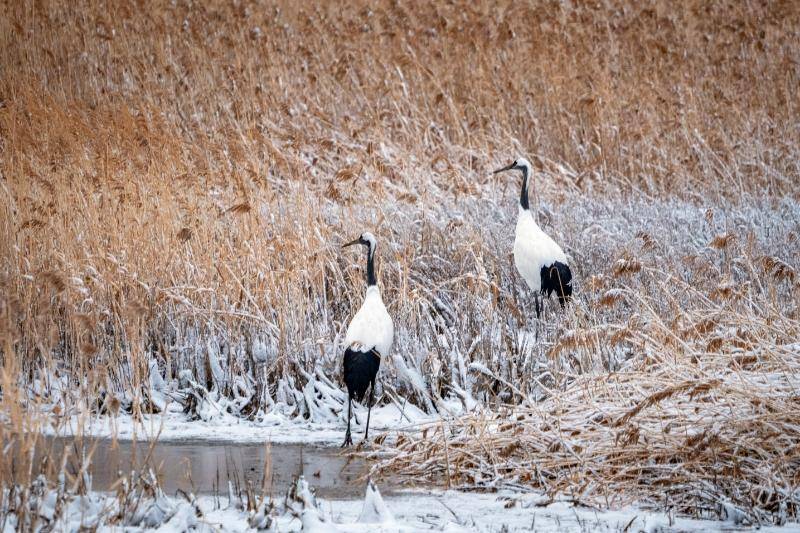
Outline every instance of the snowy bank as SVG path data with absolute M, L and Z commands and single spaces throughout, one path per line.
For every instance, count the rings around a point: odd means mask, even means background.
M 68 496 L 58 489 L 48 490 L 39 487 L 30 503 L 30 512 L 23 524 L 9 506 L 8 492 L 4 494 L 0 516 L 3 533 L 10 533 L 19 527 L 50 528 L 60 531 L 78 531 L 82 528 L 95 528 L 101 531 L 121 527 L 130 532 L 153 530 L 168 532 L 203 531 L 412 532 L 418 531 L 477 532 L 512 531 L 545 531 L 574 532 L 597 531 L 663 532 L 676 531 L 740 531 L 733 523 L 696 520 L 649 512 L 633 507 L 612 511 L 604 511 L 576 506 L 566 502 L 544 503 L 541 496 L 503 491 L 491 494 L 464 493 L 453 491 L 412 492 L 384 498 L 374 484 L 368 483 L 364 500 L 325 500 L 318 498 L 302 476 L 295 483 L 285 497 L 260 499 L 231 493 L 228 497 L 183 495 L 169 498 L 158 489 L 144 497 L 134 491 L 124 496 L 93 492 L 80 496 Z M 788 531 L 789 528 L 765 527 L 761 531 Z

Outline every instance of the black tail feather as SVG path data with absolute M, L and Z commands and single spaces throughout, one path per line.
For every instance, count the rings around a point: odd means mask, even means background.
M 541 272 L 541 292 L 549 297 L 555 291 L 562 309 L 571 298 L 572 294 L 572 275 L 569 266 L 563 263 L 557 261 L 550 265 L 542 267 Z
M 343 374 L 344 380 L 348 390 L 348 394 L 358 402 L 363 400 L 369 386 L 373 385 L 380 365 L 380 355 L 374 350 L 367 352 L 357 351 L 347 348 L 344 355 Z

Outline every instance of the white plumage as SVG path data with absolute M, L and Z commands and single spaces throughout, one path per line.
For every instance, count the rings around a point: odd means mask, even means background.
M 552 266 L 556 261 L 567 265 L 567 258 L 563 251 L 553 239 L 542 230 L 535 221 L 530 210 L 520 208 L 515 232 L 514 253 L 514 260 L 516 268 L 531 289 L 536 292 L 540 292 L 542 279 L 541 274 L 542 268 Z
M 363 304 L 353 318 L 348 327 L 345 340 L 347 347 L 356 351 L 365 352 L 375 349 L 382 357 L 388 354 L 392 346 L 394 329 L 392 320 L 388 313 L 381 297 L 380 291 L 377 285 L 370 285 L 367 289 Z

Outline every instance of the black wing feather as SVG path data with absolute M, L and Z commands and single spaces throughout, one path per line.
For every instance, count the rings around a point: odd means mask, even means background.
M 347 348 L 344 355 L 343 372 L 344 380 L 348 390 L 348 394 L 361 403 L 369 386 L 373 385 L 380 365 L 380 354 L 374 349 L 367 352 L 364 352 Z

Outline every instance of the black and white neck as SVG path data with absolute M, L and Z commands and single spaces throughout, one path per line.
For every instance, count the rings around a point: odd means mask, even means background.
M 517 162 L 522 173 L 523 177 L 521 188 L 519 203 L 521 209 L 525 211 L 529 210 L 528 185 L 529 181 L 530 167 L 528 162 L 524 160 L 524 164 L 520 164 L 520 159 Z
M 367 235 L 372 239 L 368 240 L 367 249 L 367 270 L 366 275 L 368 288 L 377 285 L 377 281 L 375 273 L 374 263 L 374 259 L 376 244 L 374 237 L 370 234 Z
M 518 158 L 510 164 L 493 172 L 495 174 L 510 170 L 517 170 L 522 172 L 523 179 L 521 187 L 519 203 L 520 209 L 523 211 L 529 211 L 528 189 L 531 170 L 531 165 L 525 158 Z
M 345 247 L 356 245 L 364 245 L 367 249 L 367 271 L 366 273 L 368 289 L 373 286 L 377 286 L 377 279 L 375 273 L 374 260 L 377 241 L 375 237 L 369 231 L 361 234 L 358 238 L 342 246 Z

